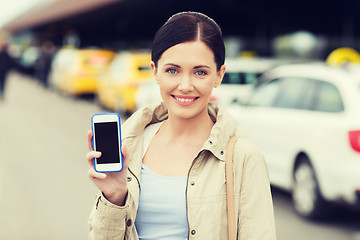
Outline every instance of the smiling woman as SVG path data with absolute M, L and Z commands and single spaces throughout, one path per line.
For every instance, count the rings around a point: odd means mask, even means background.
M 225 71 L 225 65 L 220 66 L 220 71 L 217 71 L 217 66 L 214 60 L 214 55 L 211 49 L 201 40 L 194 41 L 178 44 L 166 50 L 158 61 L 152 63 L 155 78 L 160 88 L 161 95 L 165 104 L 169 110 L 169 118 L 175 117 L 186 118 L 193 118 L 200 122 L 204 122 L 211 121 L 207 112 L 207 106 L 211 97 L 212 89 L 220 84 Z
M 235 120 L 221 107 L 209 103 L 212 90 L 220 84 L 225 72 L 225 49 L 220 28 L 215 22 L 204 14 L 193 12 L 184 12 L 172 16 L 156 33 L 153 44 L 151 66 L 155 79 L 159 86 L 163 103 L 155 106 L 147 106 L 134 113 L 122 126 L 123 140 L 124 170 L 119 173 L 97 173 L 93 167 L 93 159 L 98 153 L 91 148 L 92 131 L 87 135 L 90 148 L 87 158 L 90 164 L 89 177 L 101 192 L 90 217 L 90 239 L 112 239 L 112 235 L 122 239 L 229 239 L 228 231 L 226 194 L 225 161 L 229 139 L 239 135 L 240 131 Z M 233 160 L 234 164 L 234 209 L 237 239 L 248 240 L 275 240 L 275 232 L 273 210 L 268 174 L 263 156 L 249 140 L 239 137 L 234 148 Z

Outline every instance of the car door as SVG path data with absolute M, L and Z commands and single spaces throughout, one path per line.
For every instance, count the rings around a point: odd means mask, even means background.
M 286 188 L 290 188 L 294 155 L 299 149 L 299 142 L 304 142 L 303 136 L 304 128 L 308 128 L 312 119 L 306 117 L 307 108 L 311 105 L 314 91 L 314 84 L 306 78 L 281 78 L 268 81 L 257 88 L 247 104 L 241 118 L 243 122 L 244 131 L 259 147 L 264 153 L 269 169 L 271 181 L 277 185 Z

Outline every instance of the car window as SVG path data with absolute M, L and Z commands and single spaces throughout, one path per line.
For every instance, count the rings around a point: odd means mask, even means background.
M 142 65 L 144 66 L 139 66 L 138 69 L 140 71 L 151 71 L 152 70 L 150 66 Z
M 286 108 L 292 108 L 296 109 L 305 108 L 307 107 L 301 105 L 305 102 L 310 102 L 310 97 L 307 93 L 309 92 L 305 90 L 305 86 L 308 90 L 310 88 L 309 84 L 310 80 L 303 78 L 283 78 L 278 80 L 281 81 L 281 90 L 278 95 L 275 101 L 273 106 L 275 107 Z
M 325 82 L 320 82 L 318 88 L 314 103 L 314 110 L 328 112 L 340 112 L 344 110 L 344 106 L 342 101 L 341 96 L 337 88 L 333 84 Z
M 251 84 L 256 83 L 257 79 L 258 78 L 260 74 L 259 73 L 249 72 L 226 72 L 223 78 L 222 84 Z
M 273 103 L 280 90 L 280 81 L 277 79 L 265 83 L 261 85 L 259 85 L 254 92 L 254 93 L 250 99 L 247 104 L 249 106 L 254 106 L 267 107 L 272 106 Z
M 306 79 L 305 89 L 304 90 L 301 97 L 298 101 L 297 107 L 298 109 L 313 110 L 313 104 L 317 89 L 317 86 L 318 80 Z
M 140 62 L 138 66 L 137 65 L 137 70 L 136 72 L 137 78 L 152 78 L 152 75 L 151 66 L 147 63 Z

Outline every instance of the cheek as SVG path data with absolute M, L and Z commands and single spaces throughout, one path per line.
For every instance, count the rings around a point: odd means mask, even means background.
M 213 85 L 211 81 L 207 81 L 205 82 L 204 82 L 200 84 L 198 84 L 197 88 L 199 92 L 201 92 L 202 95 L 211 95 L 211 94 L 213 90 Z
M 172 79 L 160 78 L 158 82 L 159 86 L 161 92 L 167 92 L 173 90 L 177 86 L 175 82 L 176 81 L 169 81 Z
M 207 95 L 210 97 L 212 93 L 213 89 L 212 87 L 211 87 L 207 89 L 206 94 Z

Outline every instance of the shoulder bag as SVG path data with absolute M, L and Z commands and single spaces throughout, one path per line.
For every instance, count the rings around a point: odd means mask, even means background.
M 226 181 L 227 207 L 228 229 L 228 239 L 231 240 L 236 240 L 236 232 L 235 213 L 234 192 L 234 181 L 233 160 L 233 155 L 234 145 L 237 139 L 238 138 L 234 136 L 230 138 L 227 148 L 226 157 L 225 167 Z

